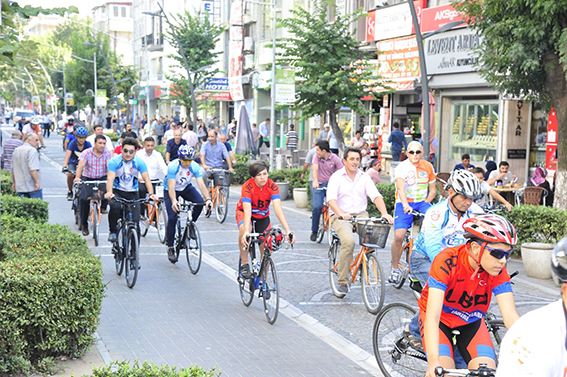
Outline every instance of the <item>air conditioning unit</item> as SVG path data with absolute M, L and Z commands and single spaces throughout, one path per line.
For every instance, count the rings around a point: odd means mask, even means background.
M 244 40 L 244 51 L 253 51 L 254 42 L 252 37 L 245 37 Z
M 254 54 L 245 54 L 243 58 L 243 69 L 245 70 L 249 70 L 254 68 Z

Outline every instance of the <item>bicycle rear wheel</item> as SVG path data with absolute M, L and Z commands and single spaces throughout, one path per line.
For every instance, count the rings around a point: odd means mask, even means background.
M 80 223 L 80 207 L 79 201 L 77 197 L 76 196 L 73 200 L 73 204 L 72 205 L 74 213 L 74 214 L 75 223 L 78 227 Z
M 167 218 L 167 214 L 164 203 L 160 202 L 157 207 L 157 211 L 155 221 L 159 241 L 163 244 L 167 243 L 166 242 L 166 230 Z
M 92 219 L 92 230 L 93 238 L 95 246 L 99 246 L 99 219 L 100 211 L 99 207 L 98 202 L 95 202 L 92 207 L 92 211 L 93 215 L 91 221 Z
M 241 299 L 244 305 L 248 307 L 252 303 L 254 296 L 254 279 L 245 279 L 241 276 L 240 267 L 242 264 L 242 260 L 243 259 L 239 258 L 238 271 L 238 275 L 237 280 L 239 284 L 239 287 Z
M 321 243 L 324 237 L 325 233 L 325 222 L 324 224 L 325 218 L 325 214 L 322 212 L 320 216 L 319 225 L 316 241 L 317 243 Z
M 140 232 L 141 237 L 145 237 L 147 233 L 150 226 L 150 217 L 152 210 L 153 212 L 153 207 L 147 204 L 143 204 L 146 208 L 147 213 L 145 215 L 141 215 L 140 218 L 139 224 Z
M 265 259 L 263 270 L 261 286 L 261 292 L 263 299 L 265 314 L 268 321 L 272 325 L 276 322 L 279 308 L 279 296 L 277 274 L 275 265 L 272 259 L 268 255 Z
M 216 216 L 219 223 L 223 223 L 227 217 L 228 209 L 228 203 L 229 191 L 228 187 L 221 187 L 218 192 L 219 192 L 216 203 Z
M 135 228 L 128 229 L 127 240 L 126 252 L 125 265 L 125 275 L 127 286 L 132 289 L 136 283 L 139 269 L 139 243 L 138 236 L 137 232 Z
M 200 268 L 202 257 L 202 247 L 201 243 L 200 234 L 196 225 L 194 222 L 190 222 L 187 226 L 187 234 L 186 241 L 184 247 L 186 252 L 186 256 L 189 268 L 192 274 L 197 274 Z M 190 236 L 191 233 L 190 228 L 193 228 L 194 232 L 196 236 L 196 239 L 192 239 Z
M 402 335 L 404 330 L 416 313 L 415 309 L 408 305 L 403 303 L 392 303 L 383 308 L 375 319 L 373 330 L 373 345 L 374 353 L 380 369 L 386 377 L 392 377 L 405 376 L 409 377 L 426 375 L 427 367 L 427 362 L 424 354 L 413 349 Z
M 362 294 L 364 303 L 368 311 L 372 314 L 377 314 L 382 307 L 385 295 L 385 288 L 383 272 L 376 256 L 374 252 L 366 255 L 367 259 L 366 266 L 366 272 L 363 264 L 360 269 L 360 277 L 362 288 Z
M 334 241 L 331 246 L 328 253 L 329 259 L 329 264 L 328 268 L 330 285 L 333 293 L 336 297 L 340 298 L 344 297 L 344 294 L 338 291 L 339 284 L 338 281 L 338 266 L 339 256 L 340 242 Z

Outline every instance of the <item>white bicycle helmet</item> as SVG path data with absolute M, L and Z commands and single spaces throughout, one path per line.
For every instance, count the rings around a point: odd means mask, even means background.
M 479 199 L 482 195 L 480 188 L 480 182 L 478 178 L 472 172 L 465 170 L 461 169 L 459 170 L 455 170 L 452 172 L 448 181 L 448 187 L 452 188 L 456 193 L 462 195 L 466 197 L 474 200 Z
M 552 252 L 551 263 L 552 276 L 554 281 L 559 284 L 567 282 L 567 237 L 565 237 L 559 241 Z
M 30 119 L 30 123 L 33 124 L 38 125 L 42 122 L 40 118 L 41 117 L 36 116 L 32 116 Z

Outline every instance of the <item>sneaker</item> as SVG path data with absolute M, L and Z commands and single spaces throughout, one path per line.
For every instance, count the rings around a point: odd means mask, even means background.
M 89 234 L 89 230 L 87 225 L 83 225 L 82 228 L 82 235 L 84 236 L 88 236 Z
M 240 268 L 240 272 L 241 276 L 245 279 L 249 279 L 252 277 L 249 266 L 248 264 L 242 264 Z
M 399 269 L 392 269 L 391 273 L 388 279 L 388 284 L 395 285 L 399 284 L 401 277 L 401 273 Z
M 338 291 L 343 295 L 338 298 L 342 298 L 349 292 L 349 288 L 348 285 L 339 285 L 338 290 Z
M 176 254 L 174 248 L 172 247 L 168 247 L 168 258 L 170 262 L 174 264 L 175 263 L 177 262 Z
M 101 214 L 104 215 L 108 214 L 108 210 L 105 208 L 103 209 L 101 209 Z
M 109 242 L 113 243 L 117 241 L 117 237 L 116 233 L 110 233 L 108 239 Z
M 310 240 L 314 242 L 316 241 L 317 237 L 317 232 L 312 232 L 310 236 Z
M 190 226 L 189 229 L 189 237 L 194 240 L 198 239 L 197 238 L 196 231 L 195 233 L 195 228 L 192 226 Z
M 73 199 L 73 193 L 72 191 L 68 191 L 67 197 L 67 201 L 72 201 Z

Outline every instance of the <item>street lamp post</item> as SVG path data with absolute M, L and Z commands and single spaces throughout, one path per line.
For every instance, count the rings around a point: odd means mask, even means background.
M 110 75 L 112 84 L 113 84 L 114 97 L 117 104 L 118 104 L 118 97 L 117 88 L 114 76 L 107 59 L 100 45 L 87 42 L 83 42 L 83 45 L 94 46 L 92 47 L 97 47 L 100 53 L 104 60 Z M 95 60 L 95 70 L 96 68 L 96 58 Z M 95 75 L 95 80 L 96 78 L 96 73 Z

